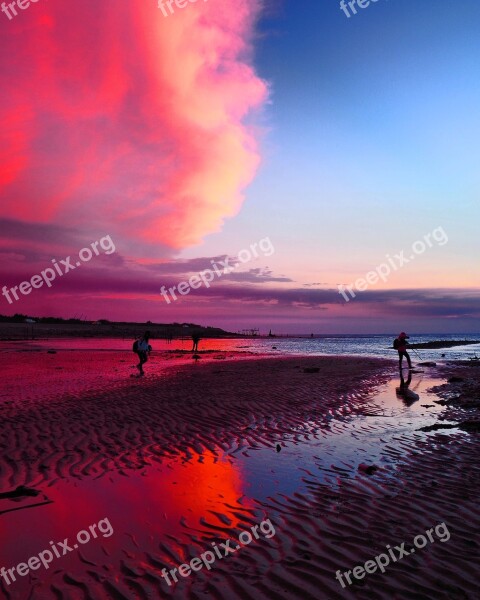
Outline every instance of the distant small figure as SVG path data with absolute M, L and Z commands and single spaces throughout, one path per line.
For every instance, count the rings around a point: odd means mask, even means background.
M 408 368 L 412 370 L 412 365 L 410 357 L 407 351 L 408 342 L 405 340 L 409 339 L 405 332 L 401 332 L 399 336 L 394 341 L 393 347 L 398 351 L 399 359 L 399 367 L 401 371 L 403 358 L 405 356 L 407 360 Z
M 198 345 L 201 338 L 199 334 L 200 333 L 193 333 L 192 336 L 193 345 L 192 350 L 193 353 L 197 353 L 198 351 Z
M 144 376 L 143 366 L 148 360 L 148 355 L 151 353 L 152 349 L 151 345 L 149 343 L 150 336 L 150 332 L 146 331 L 143 336 L 134 345 L 135 351 L 139 358 L 139 364 L 136 365 L 136 367 L 139 371 L 139 376 Z

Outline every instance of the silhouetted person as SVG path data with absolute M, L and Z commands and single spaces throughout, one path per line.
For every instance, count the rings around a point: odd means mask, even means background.
M 192 352 L 194 353 L 198 352 L 198 346 L 200 339 L 201 339 L 199 334 L 197 333 L 193 333 L 192 336 L 193 345 L 192 348 Z
M 397 339 L 395 341 L 395 346 L 398 352 L 399 358 L 399 367 L 401 371 L 403 358 L 405 356 L 407 360 L 408 368 L 411 369 L 412 365 L 410 357 L 407 351 L 408 342 L 405 340 L 409 339 L 405 332 L 401 332 Z
M 144 375 L 143 366 L 148 360 L 148 356 L 153 348 L 149 345 L 150 333 L 149 331 L 146 331 L 143 336 L 143 337 L 138 340 L 137 345 L 137 352 L 139 359 L 139 364 L 135 366 L 139 369 L 139 375 L 142 376 Z

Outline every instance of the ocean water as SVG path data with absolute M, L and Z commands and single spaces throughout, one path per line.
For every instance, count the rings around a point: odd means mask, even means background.
M 376 335 L 366 336 L 354 335 L 350 336 L 342 335 L 317 338 L 276 338 L 264 340 L 255 340 L 247 345 L 248 349 L 257 351 L 261 348 L 268 352 L 275 352 L 271 347 L 276 346 L 278 352 L 289 354 L 322 355 L 361 355 L 397 359 L 397 353 L 393 348 L 393 341 L 397 335 Z M 438 340 L 478 340 L 479 343 L 474 345 L 458 346 L 451 348 L 422 350 L 409 350 L 413 360 L 433 360 L 466 359 L 475 355 L 480 356 L 480 334 L 471 334 L 467 336 L 463 334 L 423 334 L 415 335 L 411 334 L 409 343 L 423 343 Z
M 295 337 L 224 339 L 201 339 L 199 347 L 200 351 L 204 350 L 231 351 L 235 350 L 256 353 L 262 353 L 282 355 L 360 355 L 396 359 L 397 353 L 392 347 L 395 334 L 389 335 L 334 335 L 313 338 Z M 95 339 L 89 338 L 65 338 L 58 339 L 0 342 L 0 350 L 37 349 L 106 350 L 131 351 L 133 340 L 114 338 Z M 434 361 L 458 359 L 466 359 L 480 354 L 480 334 L 411 334 L 409 342 L 420 343 L 437 340 L 478 340 L 478 344 L 431 350 L 410 350 L 413 361 Z M 155 339 L 151 341 L 154 350 L 190 350 L 192 346 L 191 338 L 175 339 L 171 343 Z

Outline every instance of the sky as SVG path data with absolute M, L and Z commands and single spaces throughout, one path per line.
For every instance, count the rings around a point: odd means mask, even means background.
M 480 43 L 478 32 L 480 9 L 477 0 L 380 0 L 346 15 L 337 0 L 210 0 L 157 6 L 157 0 L 84 0 L 80 3 L 43 0 L 0 12 L 1 133 L 0 156 L 0 313 L 153 322 L 194 322 L 235 331 L 253 328 L 280 333 L 391 333 L 401 329 L 429 333 L 480 333 L 479 223 Z

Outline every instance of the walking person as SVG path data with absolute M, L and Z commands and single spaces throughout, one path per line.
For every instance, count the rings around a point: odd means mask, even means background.
M 194 353 L 198 352 L 198 345 L 201 338 L 198 332 L 196 332 L 192 334 L 192 339 L 193 343 L 192 352 Z
M 136 365 L 136 367 L 139 371 L 139 376 L 144 376 L 143 365 L 148 361 L 148 357 L 152 349 L 151 345 L 149 343 L 150 336 L 150 332 L 146 331 L 142 337 L 134 343 L 134 350 L 137 354 L 139 358 L 139 364 Z
M 394 348 L 398 351 L 399 359 L 399 367 L 402 371 L 402 364 L 403 358 L 405 355 L 407 362 L 409 369 L 412 369 L 412 365 L 410 357 L 407 351 L 408 342 L 405 340 L 409 339 L 405 332 L 401 332 L 399 336 L 395 339 L 394 344 Z

